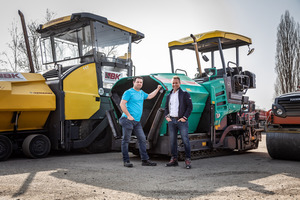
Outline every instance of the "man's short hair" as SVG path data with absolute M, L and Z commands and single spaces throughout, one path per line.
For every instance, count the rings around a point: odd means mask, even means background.
M 178 79 L 180 83 L 181 81 L 179 76 L 173 76 L 172 80 L 173 79 Z
M 142 79 L 143 81 L 143 77 L 139 76 L 136 76 L 133 78 L 133 82 L 137 81 L 135 80 L 138 79 Z

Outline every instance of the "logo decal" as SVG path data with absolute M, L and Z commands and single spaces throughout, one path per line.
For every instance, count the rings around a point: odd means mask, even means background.
M 300 101 L 300 98 L 291 98 L 290 101 Z
M 0 81 L 27 81 L 25 77 L 20 73 L 6 72 L 1 72 L 0 75 Z
M 108 71 L 104 71 L 104 82 L 113 83 L 114 83 L 119 80 L 119 79 L 123 77 L 123 74 L 119 72 Z

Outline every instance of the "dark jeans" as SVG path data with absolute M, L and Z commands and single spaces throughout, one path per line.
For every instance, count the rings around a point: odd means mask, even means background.
M 180 132 L 182 140 L 184 144 L 186 158 L 190 159 L 191 157 L 191 151 L 189 139 L 188 134 L 188 121 L 184 122 L 178 122 L 178 119 L 176 118 L 172 118 L 171 117 L 172 121 L 168 122 L 168 126 L 170 138 L 171 152 L 173 158 L 178 158 L 178 151 L 177 149 L 178 145 L 177 141 L 178 131 Z
M 146 150 L 146 138 L 140 122 L 136 121 L 133 121 L 129 120 L 125 117 L 121 117 L 119 120 L 120 125 L 122 126 L 122 135 L 123 133 L 122 139 L 121 148 L 123 156 L 123 161 L 125 162 L 129 161 L 128 147 L 132 133 L 133 130 L 138 140 L 139 148 L 139 150 L 141 157 L 142 160 L 147 160 L 150 158 L 149 157 Z

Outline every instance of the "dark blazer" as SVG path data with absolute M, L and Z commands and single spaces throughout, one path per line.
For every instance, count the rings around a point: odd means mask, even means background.
M 187 119 L 190 115 L 192 111 L 193 107 L 191 98 L 189 93 L 185 91 L 184 91 L 180 88 L 178 89 L 179 95 L 178 93 L 179 103 L 179 110 L 178 117 L 181 118 L 185 118 L 187 121 Z M 165 117 L 168 117 L 169 115 L 169 106 L 170 96 L 173 91 L 173 88 L 170 93 L 167 96 L 165 107 Z

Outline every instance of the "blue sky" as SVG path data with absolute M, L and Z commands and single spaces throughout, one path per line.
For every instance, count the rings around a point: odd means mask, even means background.
M 54 0 L 49 1 L 39 0 L 11 0 L 5 6 L 1 6 L 0 11 L 0 22 L 2 29 L 0 41 L 1 50 L 6 49 L 6 44 L 9 40 L 9 29 L 14 19 L 19 24 L 18 9 L 24 13 L 26 21 L 43 21 L 47 8 L 56 13 L 56 17 L 66 16 L 78 12 L 89 12 L 103 16 L 109 19 L 137 30 L 145 34 L 145 39 L 137 45 L 133 45 L 133 61 L 139 75 L 162 72 L 170 72 L 170 63 L 168 47 L 168 42 L 189 36 L 192 32 L 194 34 L 217 30 L 222 30 L 241 34 L 251 38 L 255 52 L 250 56 L 240 55 L 240 64 L 243 68 L 256 74 L 257 88 L 250 90 L 247 94 L 260 108 L 270 109 L 274 96 L 274 86 L 276 75 L 274 69 L 275 65 L 276 39 L 277 28 L 279 24 L 281 15 L 288 9 L 295 21 L 300 22 L 300 0 L 187 0 L 183 1 L 175 0 L 153 0 L 149 1 L 135 0 L 106 0 L 72 1 L 66 0 L 62 1 Z M 188 67 L 196 72 L 197 65 Z M 244 52 L 246 52 L 246 46 Z

